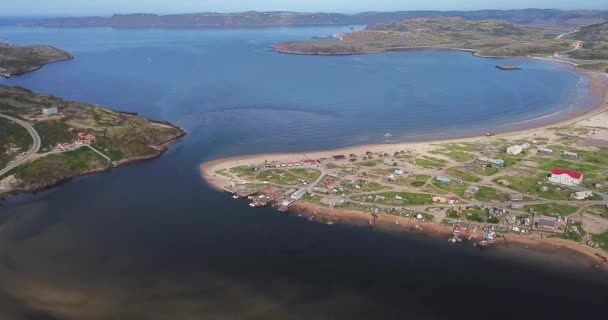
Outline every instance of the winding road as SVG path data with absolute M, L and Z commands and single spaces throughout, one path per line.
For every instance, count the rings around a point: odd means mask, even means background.
M 26 129 L 31 136 L 33 140 L 33 144 L 31 148 L 27 152 L 25 156 L 21 157 L 16 161 L 0 171 L 0 176 L 1 176 L 22 164 L 29 160 L 29 159 L 39 151 L 41 145 L 41 141 L 40 137 L 35 129 L 28 123 L 19 119 L 6 115 L 0 113 L 0 117 L 16 123 L 20 125 Z

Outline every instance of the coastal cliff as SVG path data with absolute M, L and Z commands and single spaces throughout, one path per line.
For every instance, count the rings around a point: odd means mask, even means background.
M 16 46 L 4 43 L 0 43 L 0 76 L 9 77 L 19 75 L 37 70 L 49 63 L 60 61 L 69 60 L 74 57 L 67 52 L 52 46 L 40 45 Z
M 172 142 L 186 135 L 183 130 L 167 122 L 152 121 L 136 115 L 124 113 L 89 104 L 64 100 L 50 95 L 38 94 L 20 87 L 0 86 L 0 114 L 9 115 L 30 125 L 35 134 L 39 136 L 38 147 L 31 155 L 26 151 L 32 148 L 32 138 L 25 129 L 10 128 L 8 120 L 0 121 L 0 131 L 5 133 L 0 142 L 0 164 L 7 165 L 20 161 L 24 162 L 0 176 L 0 197 L 45 189 L 79 176 L 109 170 L 116 166 L 157 157 L 164 153 Z

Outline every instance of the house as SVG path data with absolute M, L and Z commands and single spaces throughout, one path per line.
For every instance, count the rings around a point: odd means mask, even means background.
M 317 163 L 317 160 L 311 159 L 307 159 L 303 160 L 303 163 L 306 165 L 312 165 Z
M 518 203 L 514 203 L 509 207 L 514 210 L 519 210 L 524 208 L 523 204 Z
M 549 179 L 550 182 L 563 185 L 569 186 L 573 186 L 578 185 L 582 182 L 583 178 L 583 174 L 575 171 L 570 170 L 566 170 L 555 168 L 551 172 Z
M 456 196 L 454 196 L 450 198 L 449 201 L 450 204 L 459 204 L 460 202 L 460 198 Z
M 449 200 L 445 197 L 441 196 L 433 196 L 432 198 L 432 202 L 437 203 L 447 203 L 448 201 Z
M 306 193 L 307 192 L 305 188 L 303 188 L 291 194 L 290 198 L 297 200 L 301 199 Z
M 509 194 L 510 201 L 523 201 L 524 199 L 523 195 L 518 193 L 513 193 Z
M 82 140 L 91 141 L 95 139 L 96 138 L 95 135 L 82 132 L 79 132 L 78 134 L 78 138 Z
M 394 171 L 394 173 L 400 175 L 404 174 L 404 173 L 403 169 L 399 168 L 396 168 Z
M 495 168 L 503 168 L 505 167 L 505 163 L 504 160 L 500 159 L 494 159 L 486 157 L 479 157 L 476 161 L 476 163 L 481 164 L 479 165 L 485 166 L 489 165 Z
M 592 191 L 588 190 L 584 191 L 582 191 L 576 192 L 571 195 L 572 198 L 576 200 L 585 200 L 590 198 L 593 197 L 594 193 Z
M 538 154 L 543 155 L 553 155 L 554 151 L 553 149 L 543 148 L 542 148 L 538 150 Z
M 523 148 L 522 146 L 518 145 L 515 145 L 508 147 L 506 151 L 507 153 L 508 154 L 513 155 L 517 155 L 522 153 L 524 149 Z
M 574 152 L 564 151 L 562 153 L 562 157 L 566 159 L 575 160 L 579 159 L 578 158 L 578 154 Z
M 42 112 L 43 114 L 48 116 L 49 115 L 54 115 L 59 113 L 58 110 L 59 109 L 55 106 L 54 106 L 43 107 Z
M 437 175 L 436 180 L 442 183 L 443 184 L 449 184 L 451 182 L 451 178 L 444 176 L 438 176 Z
M 557 220 L 544 219 L 540 219 L 537 223 L 537 229 L 545 231 L 554 231 L 556 228 Z
M 464 195 L 464 197 L 468 198 L 472 198 L 473 197 L 479 192 L 480 188 L 476 186 L 470 186 L 465 190 Z
M 332 157 L 333 159 L 333 160 L 337 161 L 341 161 L 346 159 L 347 158 L 343 155 L 336 155 Z

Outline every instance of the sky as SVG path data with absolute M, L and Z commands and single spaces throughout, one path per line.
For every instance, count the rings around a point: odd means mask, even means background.
M 253 10 L 260 11 L 294 11 L 317 12 L 337 12 L 352 13 L 368 11 L 427 10 L 463 10 L 496 9 L 546 8 L 569 9 L 608 9 L 608 0 L 581 0 L 577 1 L 567 0 L 428 0 L 424 1 L 416 0 L 0 0 L 0 15 L 8 16 L 13 15 L 29 16 L 34 15 L 70 16 L 91 15 L 108 15 L 114 13 L 156 13 L 160 14 L 175 13 L 214 12 L 237 12 Z

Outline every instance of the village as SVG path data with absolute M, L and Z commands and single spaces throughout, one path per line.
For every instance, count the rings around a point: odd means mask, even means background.
M 459 232 L 466 231 L 481 245 L 492 244 L 496 234 L 539 234 L 545 237 L 562 237 L 599 249 L 608 249 L 606 237 L 608 233 L 608 163 L 606 146 L 595 146 L 600 129 L 583 130 L 574 128 L 554 128 L 551 134 L 513 140 L 491 136 L 481 138 L 476 141 L 430 144 L 425 147 L 387 146 L 383 151 L 378 145 L 366 150 L 359 148 L 350 153 L 322 154 L 317 157 L 286 158 L 276 159 L 272 157 L 256 158 L 245 165 L 225 164 L 214 168 L 214 175 L 224 181 L 223 189 L 238 198 L 248 198 L 252 207 L 272 206 L 285 213 L 299 201 L 334 210 L 353 210 L 368 215 L 370 228 L 379 214 L 436 223 L 453 228 L 452 242 L 460 242 Z M 329 225 L 337 222 L 328 220 Z

